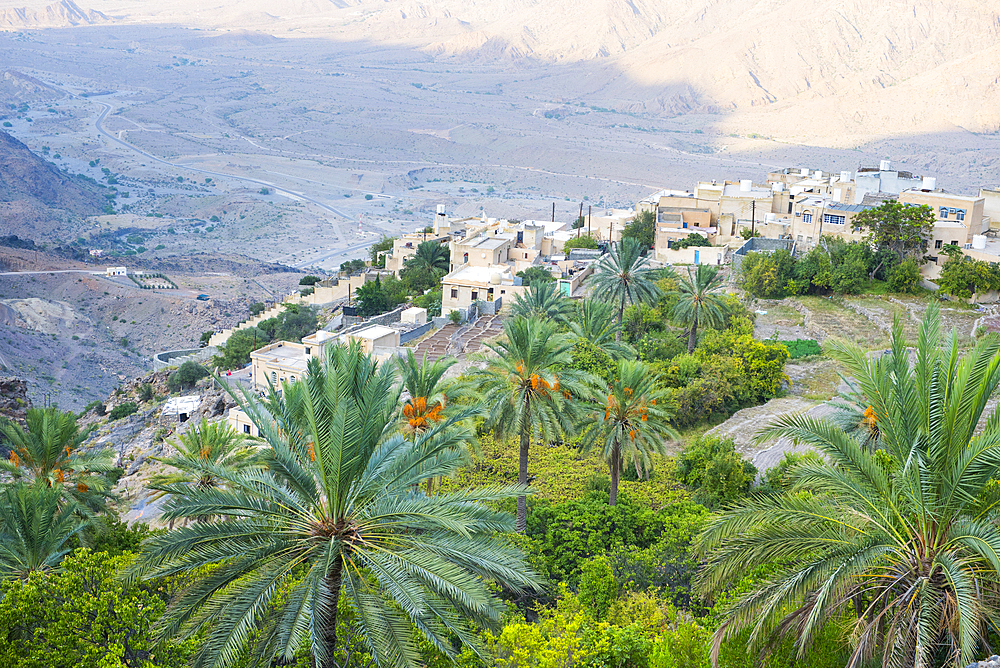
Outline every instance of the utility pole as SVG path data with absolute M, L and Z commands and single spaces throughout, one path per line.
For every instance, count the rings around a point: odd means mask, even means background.
M 552 204 L 552 209 L 551 222 L 555 223 L 554 222 L 555 216 L 555 209 L 556 205 L 554 201 Z
M 578 239 L 583 226 L 583 203 L 581 200 L 580 207 L 580 211 L 577 222 L 578 227 L 577 228 L 578 232 L 577 237 Z
M 752 199 L 752 205 L 751 228 L 751 238 L 753 238 L 755 231 L 755 199 Z
M 588 205 L 588 215 L 587 224 L 588 232 L 588 236 L 591 236 L 591 229 L 592 209 L 592 205 Z

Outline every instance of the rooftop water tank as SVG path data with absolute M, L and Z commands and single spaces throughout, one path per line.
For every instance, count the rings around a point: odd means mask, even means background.
M 501 274 L 498 272 L 492 272 L 489 279 L 489 283 L 493 285 L 499 285 L 501 282 Z
M 748 179 L 740 179 L 740 192 L 750 192 L 752 187 L 752 180 Z
M 841 171 L 840 174 L 840 181 L 843 182 L 849 182 L 851 179 L 851 172 L 849 171 Z
M 978 250 L 984 250 L 986 247 L 986 235 L 973 235 L 972 240 L 972 248 Z
M 891 162 L 888 160 L 883 160 L 881 161 L 880 162 L 880 171 L 890 171 L 891 169 Z
M 934 190 L 936 187 L 936 177 L 931 177 L 925 176 L 922 180 L 922 189 L 927 190 Z
M 801 168 L 800 171 L 800 175 L 803 176 L 808 176 L 809 172 L 808 168 Z
M 775 193 L 779 193 L 783 192 L 783 183 L 779 182 L 776 182 L 772 183 L 772 191 Z
M 771 223 L 776 222 L 776 214 L 772 213 L 766 213 L 765 216 L 765 223 Z
M 821 179 L 823 174 L 822 170 L 815 170 L 814 173 L 814 178 L 819 179 Z
M 443 204 L 439 204 L 438 206 L 437 204 L 437 215 L 444 216 L 445 214 L 445 207 Z

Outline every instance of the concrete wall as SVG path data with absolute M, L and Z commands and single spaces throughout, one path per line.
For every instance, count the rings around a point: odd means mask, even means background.
M 400 335 L 399 342 L 401 346 L 427 333 L 436 328 L 435 326 L 435 322 L 431 321 L 424 324 L 418 327 L 402 333 Z
M 750 252 L 773 252 L 779 249 L 784 249 L 794 252 L 795 245 L 792 239 L 772 239 L 755 237 L 748 240 L 738 249 L 734 253 L 732 259 L 732 276 L 738 276 L 741 268 L 741 263 L 746 254 Z
M 194 361 L 198 362 L 206 360 L 218 352 L 216 346 L 209 346 L 204 348 L 188 349 L 161 352 L 153 356 L 153 371 L 158 371 L 173 366 L 178 366 L 187 361 Z
M 711 247 L 689 247 L 681 249 L 657 249 L 655 259 L 672 264 L 698 264 L 721 265 L 725 261 L 726 247 L 709 246 Z

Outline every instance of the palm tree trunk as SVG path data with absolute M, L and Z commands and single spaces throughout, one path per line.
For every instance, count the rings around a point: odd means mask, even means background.
M 617 500 L 618 488 L 620 479 L 621 467 L 621 454 L 617 444 L 612 451 L 610 492 L 609 505 L 615 507 Z
M 317 668 L 340 668 L 335 659 L 337 643 L 338 604 L 340 595 L 342 576 L 342 560 L 338 557 L 334 562 L 331 569 L 324 578 L 324 586 L 328 598 L 327 605 L 329 606 L 322 624 L 321 641 L 325 650 L 326 658 L 316 662 Z
M 618 311 L 618 324 L 619 326 L 616 333 L 616 342 L 621 343 L 621 336 L 623 328 L 623 315 L 625 303 L 624 295 L 620 301 L 620 305 Z
M 522 428 L 520 438 L 519 468 L 518 479 L 519 484 L 523 485 L 527 485 L 527 473 L 529 446 L 529 434 L 527 428 Z M 526 500 L 526 495 L 522 494 L 517 499 L 516 532 L 526 534 L 526 519 L 527 515 Z
M 697 318 L 693 323 L 690 329 L 689 335 L 688 348 L 688 354 L 692 354 L 696 346 L 697 338 Z

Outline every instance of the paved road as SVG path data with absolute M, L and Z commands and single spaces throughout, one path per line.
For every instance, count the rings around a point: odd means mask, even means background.
M 303 193 L 276 186 L 273 183 L 248 177 L 240 176 L 194 167 L 184 164 L 171 162 L 151 154 L 121 139 L 103 128 L 102 123 L 112 108 L 108 103 L 98 102 L 103 108 L 94 123 L 96 130 L 110 140 L 145 157 L 150 160 L 168 166 L 207 175 L 237 180 L 270 188 L 278 192 L 307 201 L 326 211 L 346 220 L 353 220 L 350 216 L 327 204 Z M 343 234 L 338 221 L 331 221 L 335 232 L 340 240 L 343 241 Z

